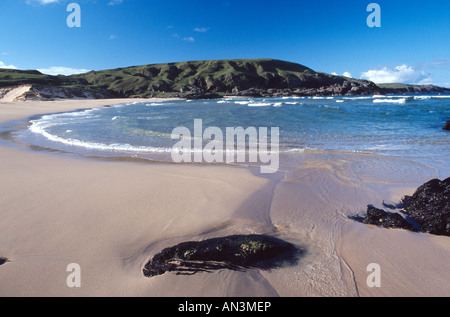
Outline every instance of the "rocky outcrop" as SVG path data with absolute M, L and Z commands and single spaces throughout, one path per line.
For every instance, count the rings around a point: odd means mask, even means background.
M 375 225 L 386 228 L 397 228 L 410 230 L 414 230 L 412 225 L 399 214 L 395 213 L 386 212 L 385 210 L 379 209 L 371 205 L 369 205 L 367 209 L 367 215 L 361 219 L 361 222 L 368 224 Z
M 421 85 L 399 84 L 377 84 L 382 90 L 383 94 L 416 94 L 439 93 L 450 93 L 450 88 L 442 87 L 431 85 Z
M 383 93 L 376 85 L 370 82 L 351 82 L 345 81 L 341 84 L 335 83 L 328 86 L 324 85 L 317 88 L 302 88 L 288 89 L 290 88 L 278 89 L 273 88 L 267 89 L 260 89 L 254 88 L 237 92 L 233 94 L 237 96 L 260 97 L 272 97 L 295 96 L 325 96 L 348 95 L 374 95 Z
M 297 262 L 298 258 L 302 251 L 290 243 L 284 241 L 270 236 L 262 235 L 236 235 L 195 242 L 194 241 L 181 243 L 175 246 L 163 250 L 157 254 L 147 263 L 143 269 L 143 274 L 147 277 L 157 276 L 169 272 L 174 272 L 177 274 L 191 275 L 199 272 L 209 272 L 213 270 L 227 269 L 234 270 L 243 270 L 246 268 L 256 268 L 267 269 L 274 268 L 284 263 L 288 262 L 292 264 Z
M 409 217 L 410 217 L 420 225 L 420 231 L 440 235 L 445 235 L 450 236 L 450 178 L 442 181 L 438 179 L 434 179 L 419 187 L 412 196 L 405 196 L 402 200 L 403 208 Z
M 446 130 L 450 131 L 450 120 L 446 122 L 443 128 L 445 130 Z
M 388 206 L 399 211 L 406 216 L 402 217 L 399 213 L 390 213 L 372 206 L 368 206 L 367 213 L 364 217 L 356 216 L 351 218 L 366 224 L 370 224 L 386 228 L 399 228 L 408 230 L 434 234 L 450 236 L 450 177 L 445 180 L 433 179 L 418 188 L 412 196 L 405 196 L 398 206 Z
M 198 89 L 193 89 L 188 93 L 184 94 L 180 93 L 179 97 L 182 98 L 188 99 L 189 100 L 208 99 L 217 99 L 222 98 L 222 96 L 217 94 L 208 92 L 202 89 L 196 88 Z

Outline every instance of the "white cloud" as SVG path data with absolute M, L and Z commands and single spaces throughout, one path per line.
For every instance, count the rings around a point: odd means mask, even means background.
M 13 65 L 7 65 L 3 63 L 5 62 L 0 61 L 0 68 L 7 69 L 17 69 L 17 67 Z
M 343 76 L 351 78 L 353 78 L 352 74 L 349 72 L 345 72 L 344 71 Z
M 204 33 L 210 30 L 210 28 L 208 27 L 203 27 L 199 28 L 195 28 L 194 31 L 197 32 Z
M 344 72 L 342 76 L 349 77 L 349 78 L 353 78 L 352 74 L 349 72 Z M 335 72 L 332 72 L 331 75 L 338 76 L 339 76 L 339 74 Z
M 28 4 L 37 3 L 43 5 L 49 4 L 52 3 L 57 3 L 61 1 L 59 0 L 27 0 L 26 3 Z
M 196 40 L 192 37 L 187 37 L 183 39 L 184 41 L 193 42 Z
M 112 34 L 111 34 L 109 38 L 109 40 L 113 40 L 118 38 L 116 35 Z
M 65 67 L 58 66 L 54 66 L 49 68 L 43 69 L 38 69 L 41 73 L 51 75 L 67 75 L 65 76 L 76 74 L 86 73 L 90 71 L 91 70 L 85 69 L 77 69 Z
M 120 4 L 124 1 L 122 0 L 111 0 L 108 4 L 108 5 L 112 5 L 111 6 Z
M 432 79 L 430 74 L 414 69 L 414 67 L 404 64 L 399 66 L 398 66 L 393 69 L 389 69 L 386 67 L 376 70 L 370 70 L 361 74 L 361 78 L 369 80 L 375 83 L 396 83 L 419 84 L 428 84 L 432 82 Z

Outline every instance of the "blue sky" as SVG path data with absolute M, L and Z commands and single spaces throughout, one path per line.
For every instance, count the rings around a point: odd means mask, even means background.
M 355 78 L 364 78 L 380 82 L 430 83 L 450 87 L 450 0 L 417 1 L 387 0 L 334 0 L 330 1 L 282 0 L 275 1 L 233 0 L 192 0 L 188 1 L 172 0 L 0 0 L 0 67 L 24 69 L 38 69 L 47 73 L 69 73 L 157 63 L 191 60 L 246 58 L 273 58 L 299 63 L 321 72 L 351 75 Z M 65 22 L 69 14 L 66 10 L 68 3 L 78 3 L 81 8 L 81 28 L 69 28 Z M 365 10 L 372 1 L 381 6 L 381 28 L 368 28 L 366 21 L 369 13 Z

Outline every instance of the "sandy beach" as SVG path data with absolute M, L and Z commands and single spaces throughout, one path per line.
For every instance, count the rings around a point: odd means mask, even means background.
M 262 177 L 250 169 L 230 166 L 184 165 L 87 159 L 80 156 L 31 150 L 1 141 L 0 146 L 0 256 L 10 260 L 0 267 L 0 296 L 173 296 L 177 297 L 204 296 L 280 296 L 284 297 L 317 296 L 450 296 L 450 238 L 409 232 L 404 230 L 376 228 L 352 221 L 347 216 L 364 211 L 367 205 L 399 201 L 402 196 L 412 194 L 417 187 L 432 178 L 446 177 L 429 168 L 419 168 L 412 162 L 361 154 L 333 155 L 316 152 L 305 153 L 297 165 L 290 171 L 282 170 L 270 177 Z M 296 267 L 289 266 L 269 271 L 250 270 L 242 272 L 228 270 L 184 276 L 169 273 L 152 278 L 143 277 L 142 268 L 151 257 L 162 249 L 182 242 L 234 234 L 272 234 L 303 247 L 307 251 Z M 0 102 L 0 124 L 34 115 L 68 111 L 138 101 L 122 100 L 77 100 L 38 102 Z M 66 266 L 76 262 L 81 268 L 81 288 L 68 288 Z M 377 263 L 381 268 L 381 288 L 370 288 L 367 284 L 367 265 Z M 397 166 L 394 173 L 388 166 Z

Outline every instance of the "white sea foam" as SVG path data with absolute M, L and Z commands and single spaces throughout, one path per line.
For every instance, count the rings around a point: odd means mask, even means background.
M 379 144 L 377 145 L 369 146 L 364 149 L 364 150 L 373 151 L 380 151 L 378 150 L 386 151 L 390 151 L 403 150 L 408 148 L 408 146 L 402 145 L 384 144 Z
M 373 102 L 376 103 L 395 103 L 402 104 L 406 103 L 406 98 L 403 98 L 399 99 L 374 99 Z
M 142 102 L 137 102 L 138 101 L 129 103 L 114 105 L 114 107 L 121 107 L 126 106 L 135 105 L 139 103 L 140 103 Z
M 319 96 L 315 96 L 311 99 L 320 100 L 331 100 L 335 98 L 333 97 L 325 97 Z
M 373 97 L 371 96 L 356 96 L 358 97 L 354 96 L 356 97 L 343 97 L 343 99 L 348 100 L 360 100 L 369 99 L 373 99 Z
M 29 128 L 30 131 L 34 133 L 39 134 L 51 141 L 71 146 L 81 147 L 86 149 L 99 150 L 119 151 L 136 152 L 145 152 L 162 153 L 166 153 L 171 152 L 171 148 L 160 148 L 144 146 L 135 146 L 128 144 L 106 144 L 94 142 L 90 142 L 84 141 L 77 139 L 67 138 L 63 138 L 52 134 L 46 131 L 46 129 L 53 126 L 58 124 L 42 121 L 37 121 L 32 121 L 32 124 Z
M 248 106 L 251 107 L 263 107 L 270 106 L 273 104 L 269 103 L 249 103 Z
M 306 151 L 312 151 L 319 150 L 318 148 L 308 147 L 308 146 L 304 148 L 292 148 L 284 151 L 284 152 L 289 153 L 304 153 Z
M 235 104 L 246 105 L 250 103 L 250 101 L 235 101 Z
M 163 106 L 163 104 L 161 103 L 149 103 L 144 106 L 150 107 L 155 106 Z
M 273 104 L 273 107 L 281 107 L 283 103 L 282 102 L 278 102 L 278 103 Z
M 150 116 L 148 117 L 138 117 L 135 119 L 142 120 L 161 120 L 169 118 L 166 116 Z
M 338 106 L 322 105 L 320 105 L 319 108 L 327 108 L 336 109 L 340 109 L 340 107 Z
M 294 152 L 303 153 L 305 152 L 305 148 L 294 148 L 292 149 L 287 150 L 284 152 L 288 152 L 290 153 Z

